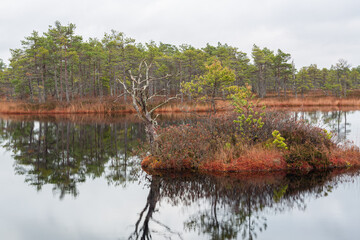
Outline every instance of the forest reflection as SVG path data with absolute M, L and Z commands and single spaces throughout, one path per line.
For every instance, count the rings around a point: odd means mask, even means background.
M 120 185 L 124 186 L 128 183 L 137 180 L 141 173 L 140 160 L 135 151 L 144 143 L 145 136 L 144 126 L 135 115 L 125 115 L 55 115 L 43 116 L 29 115 L 1 116 L 0 121 L 0 142 L 5 149 L 11 152 L 14 162 L 15 173 L 26 177 L 24 181 L 40 190 L 46 184 L 52 184 L 54 194 L 59 193 L 60 199 L 69 194 L 75 197 L 79 194 L 77 183 L 85 182 L 87 178 L 92 179 L 105 177 L 109 184 Z M 178 113 L 178 116 L 168 115 L 159 116 L 159 120 L 163 125 L 195 122 L 194 117 L 186 117 Z
M 128 239 L 154 239 L 160 238 L 182 239 L 185 233 L 201 235 L 208 239 L 254 239 L 268 228 L 268 215 L 280 213 L 296 208 L 302 210 L 306 210 L 306 204 L 310 198 L 319 198 L 327 195 L 340 183 L 353 180 L 352 175 L 358 175 L 357 170 L 317 172 L 300 175 L 283 172 L 270 173 L 214 174 L 193 174 L 159 173 L 145 174 L 140 167 L 140 160 L 135 152 L 145 138 L 143 125 L 132 119 L 115 117 L 104 119 L 40 119 L 14 120 L 4 119 L 0 120 L 0 141 L 2 146 L 11 153 L 14 160 L 14 173 L 24 176 L 25 182 L 39 190 L 45 185 L 51 185 L 54 193 L 61 199 L 68 194 L 75 197 L 79 195 L 78 185 L 91 179 L 102 178 L 109 184 L 121 187 L 131 187 L 134 182 L 139 183 L 148 191 L 144 204 L 133 212 L 139 213 L 137 221 L 132 223 L 133 230 Z M 346 136 L 350 130 L 345 112 L 334 111 L 327 113 L 316 112 L 308 113 L 294 113 L 294 117 L 316 123 L 322 122 L 341 136 Z M 181 231 L 176 231 L 170 226 L 158 219 L 164 205 L 183 208 L 186 214 Z M 161 119 L 163 124 L 191 123 L 192 119 L 166 119 Z M 130 202 L 132 196 L 128 196 Z
M 351 111 L 331 110 L 333 111 L 328 111 L 324 112 L 320 111 L 298 112 L 294 112 L 293 115 L 296 120 L 300 120 L 301 119 L 306 121 L 314 125 L 320 125 L 321 127 L 325 127 L 329 129 L 332 133 L 336 134 L 336 136 L 339 142 L 346 140 L 351 131 L 351 124 L 348 120 L 348 116 L 355 112 Z
M 54 193 L 59 193 L 61 200 L 67 193 L 76 197 L 78 193 L 77 184 L 81 182 L 85 182 L 87 178 L 92 178 L 105 177 L 109 184 L 122 185 L 129 181 L 133 181 L 137 179 L 137 175 L 139 171 L 139 161 L 137 157 L 132 155 L 133 149 L 137 147 L 143 138 L 143 132 L 142 125 L 138 123 L 130 123 L 126 121 L 116 123 L 104 124 L 100 123 L 84 124 L 78 124 L 67 121 L 63 122 L 22 121 L 0 120 L 0 141 L 5 149 L 12 152 L 12 156 L 14 159 L 14 166 L 16 174 L 24 175 L 27 183 L 36 187 L 37 190 L 41 190 L 42 186 L 46 184 L 52 184 Z
M 183 231 L 203 235 L 207 239 L 256 239 L 260 233 L 267 229 L 267 214 L 277 214 L 294 209 L 305 210 L 307 201 L 311 198 L 319 198 L 329 195 L 338 184 L 352 180 L 354 175 L 359 175 L 358 170 L 354 169 L 346 172 L 342 170 L 319 172 L 313 172 L 303 175 L 281 172 L 272 173 L 232 174 L 221 175 L 181 174 L 163 174 L 153 175 L 149 178 L 150 188 L 145 206 L 139 214 L 139 218 L 135 225 L 135 230 L 129 239 L 157 239 L 158 235 L 163 236 L 167 239 L 182 239 L 182 234 L 173 230 L 168 226 L 154 218 L 154 214 L 161 211 L 162 201 L 174 206 L 180 206 L 184 207 L 196 204 L 195 211 L 191 211 L 183 224 Z

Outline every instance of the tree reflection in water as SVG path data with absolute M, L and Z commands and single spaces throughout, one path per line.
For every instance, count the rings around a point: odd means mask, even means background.
M 94 179 L 103 176 L 105 176 L 109 184 L 124 185 L 128 181 L 132 181 L 137 180 L 137 175 L 139 172 L 139 159 L 135 156 L 131 156 L 131 152 L 139 143 L 139 139 L 143 139 L 142 126 L 136 123 L 130 124 L 124 122 L 113 124 L 77 124 L 69 122 L 49 122 L 19 121 L 1 120 L 0 123 L 1 132 L 0 139 L 6 149 L 11 152 L 15 161 L 14 166 L 16 174 L 25 175 L 25 181 L 31 185 L 36 186 L 36 190 L 41 190 L 43 185 L 48 184 L 52 184 L 54 193 L 59 193 L 61 200 L 67 193 L 75 197 L 78 195 L 77 183 L 85 182 L 87 178 Z
M 68 194 L 76 197 L 79 193 L 77 185 L 89 179 L 105 178 L 109 184 L 125 187 L 127 183 L 137 181 L 143 184 L 148 184 L 149 191 L 145 205 L 140 211 L 138 220 L 134 223 L 134 230 L 128 239 L 155 239 L 161 238 L 181 239 L 183 234 L 172 230 L 173 227 L 156 219 L 161 211 L 159 203 L 164 202 L 172 206 L 191 207 L 183 224 L 183 231 L 189 233 L 196 233 L 210 239 L 254 239 L 263 231 L 267 229 L 267 215 L 282 212 L 296 208 L 305 210 L 308 199 L 326 196 L 340 182 L 349 180 L 354 172 L 343 174 L 339 171 L 310 173 L 300 176 L 295 174 L 279 172 L 275 173 L 230 174 L 226 175 L 177 174 L 169 173 L 158 175 L 154 174 L 146 177 L 147 181 L 139 178 L 141 171 L 138 157 L 132 155 L 132 150 L 138 146 L 139 140 L 144 138 L 142 125 L 132 122 L 123 121 L 107 124 L 100 123 L 88 124 L 78 124 L 67 121 L 56 122 L 0 120 L 0 141 L 7 150 L 13 153 L 15 172 L 24 176 L 26 182 L 40 190 L 46 184 L 52 185 L 54 191 L 61 199 Z M 329 115 L 324 114 L 323 118 L 336 119 L 339 124 L 339 114 Z
M 192 213 L 184 223 L 184 231 L 195 232 L 199 235 L 204 235 L 209 239 L 254 239 L 263 231 L 267 230 L 267 220 L 266 215 L 280 213 L 295 208 L 306 210 L 306 202 L 311 198 L 319 198 L 327 195 L 341 182 L 351 180 L 352 175 L 359 173 L 355 170 L 350 170 L 344 175 L 341 170 L 322 172 L 314 172 L 303 175 L 279 172 L 275 173 L 232 174 L 216 176 L 193 174 L 173 174 L 164 178 L 170 173 L 159 176 L 153 175 L 150 179 L 150 189 L 145 207 L 140 213 L 139 218 L 135 225 L 135 231 L 128 239 L 151 239 L 153 232 L 168 239 L 181 239 L 182 235 L 174 231 L 169 227 L 152 218 L 155 212 L 161 212 L 156 207 L 162 200 L 173 206 L 189 206 L 195 204 L 197 211 Z M 162 233 L 158 230 L 151 231 L 149 224 L 151 220 L 162 227 Z
M 320 127 L 328 128 L 331 132 L 335 134 L 338 142 L 342 142 L 342 141 L 346 140 L 351 131 L 351 124 L 348 120 L 348 115 L 355 112 L 349 111 L 334 110 L 327 112 L 316 111 L 306 112 L 294 112 L 294 118 L 300 120 L 304 120 L 314 125 L 320 125 Z

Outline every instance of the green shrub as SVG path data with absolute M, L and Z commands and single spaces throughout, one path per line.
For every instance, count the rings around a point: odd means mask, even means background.
M 251 91 L 251 87 L 247 86 L 245 87 L 241 87 L 236 89 L 234 94 L 231 95 L 232 103 L 235 108 L 235 111 L 238 116 L 234 122 L 238 124 L 239 132 L 243 138 L 247 138 L 247 140 L 253 139 L 258 136 L 253 136 L 252 132 L 256 132 L 257 130 L 262 128 L 264 124 L 263 119 L 264 114 L 265 106 L 259 106 L 259 102 L 254 100 L 254 96 L 255 97 Z
M 269 144 L 268 142 L 266 145 L 268 148 L 272 146 L 279 149 L 287 150 L 288 148 L 286 143 L 284 142 L 285 138 L 282 137 L 278 130 L 274 130 L 272 133 L 272 134 L 274 140 Z

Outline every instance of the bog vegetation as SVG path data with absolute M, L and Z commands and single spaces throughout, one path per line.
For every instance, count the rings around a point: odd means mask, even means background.
M 338 146 L 325 130 L 301 121 L 297 121 L 285 114 L 278 114 L 267 112 L 262 119 L 264 125 L 260 128 L 254 128 L 246 126 L 245 131 L 250 134 L 245 134 L 234 122 L 237 118 L 235 114 L 223 116 L 201 121 L 194 125 L 187 125 L 171 126 L 159 130 L 158 149 L 143 160 L 142 166 L 149 169 L 164 169 L 183 170 L 188 169 L 208 171 L 234 171 L 293 170 L 304 170 L 323 169 L 337 167 L 359 166 L 360 162 L 359 148 L 352 146 Z
M 275 51 L 254 45 L 250 57 L 235 47 L 219 43 L 216 47 L 209 44 L 200 49 L 187 45 L 174 46 L 169 44 L 150 42 L 145 44 L 139 43 L 120 32 L 112 31 L 100 40 L 94 38 L 84 41 L 82 37 L 75 34 L 75 24 L 63 26 L 59 21 L 42 35 L 35 31 L 21 42 L 22 48 L 11 50 L 10 64 L 7 68 L 0 60 L 0 94 L 7 99 L 41 103 L 53 110 L 58 104 L 82 103 L 94 98 L 100 103 L 106 99 L 111 99 L 112 103 L 109 113 L 123 104 L 131 103 L 135 111 L 144 123 L 151 154 L 143 161 L 142 165 L 149 168 L 217 170 L 224 171 L 292 169 L 307 169 L 359 165 L 359 151 L 353 147 L 341 148 L 334 143 L 330 134 L 322 129 L 295 120 L 284 114 L 267 112 L 253 99 L 255 95 L 263 99 L 269 91 L 278 96 L 286 96 L 290 93 L 296 97 L 303 96 L 308 90 L 317 89 L 327 96 L 346 97 L 349 91 L 360 87 L 360 66 L 352 68 L 345 60 L 341 59 L 334 65 L 329 68 L 319 69 L 316 64 L 296 69 L 290 54 L 279 49 Z M 204 103 L 210 105 L 210 115 L 194 125 L 184 125 L 159 128 L 156 121 L 155 111 L 173 99 L 179 99 L 179 102 Z M 221 99 L 230 99 L 234 107 L 234 113 L 219 116 L 217 102 Z
M 186 124 L 159 129 L 159 136 L 157 140 L 157 149 L 143 160 L 142 167 L 149 169 L 167 169 L 182 170 L 189 169 L 207 171 L 233 171 L 296 170 L 307 171 L 315 169 L 324 169 L 338 167 L 360 166 L 360 153 L 357 147 L 347 144 L 341 146 L 336 143 L 333 135 L 326 130 L 312 125 L 303 121 L 299 121 L 291 117 L 287 113 L 264 111 L 264 108 L 249 100 L 252 96 L 250 88 L 245 88 L 238 89 L 238 93 L 231 95 L 235 107 L 235 113 L 228 113 L 199 120 L 197 124 L 193 125 Z

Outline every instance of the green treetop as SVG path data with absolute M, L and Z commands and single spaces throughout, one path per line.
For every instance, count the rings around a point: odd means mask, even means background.
M 235 80 L 235 73 L 227 67 L 222 66 L 219 60 L 215 59 L 211 65 L 206 65 L 206 73 L 196 78 L 192 82 L 183 83 L 183 91 L 191 95 L 200 99 L 201 101 L 210 102 L 213 113 L 216 113 L 216 106 L 215 101 L 218 94 L 228 92 L 229 88 Z

